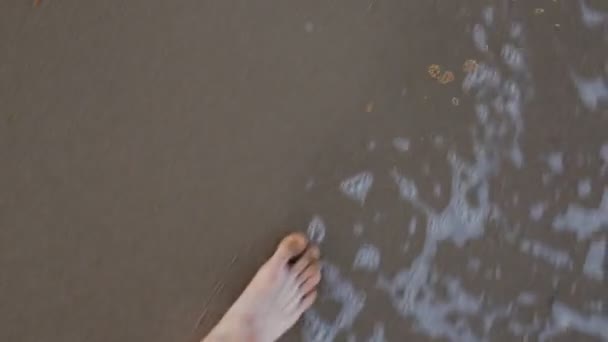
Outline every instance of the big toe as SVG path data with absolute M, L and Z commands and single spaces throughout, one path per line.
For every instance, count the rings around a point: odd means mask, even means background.
M 302 254 L 306 249 L 308 244 L 308 240 L 304 234 L 300 233 L 292 233 L 284 238 L 279 244 L 275 253 L 273 257 L 274 258 L 283 263 L 288 263 L 292 261 Z

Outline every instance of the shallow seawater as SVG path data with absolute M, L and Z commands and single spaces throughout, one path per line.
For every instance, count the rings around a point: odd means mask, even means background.
M 553 20 L 576 15 L 576 30 L 589 33 L 596 44 L 608 46 L 608 13 L 582 0 L 574 10 L 555 7 L 532 10 L 523 5 L 518 11 L 488 6 L 461 17 L 461 39 L 458 66 L 469 59 L 466 69 L 456 73 L 458 85 L 443 86 L 440 82 L 408 87 L 405 97 L 417 111 L 410 110 L 387 118 L 396 121 L 377 125 L 373 149 L 363 146 L 356 152 L 358 166 L 343 171 L 329 192 L 336 193 L 330 209 L 320 207 L 311 219 L 309 231 L 312 240 L 340 250 L 328 248 L 324 262 L 322 289 L 319 304 L 305 315 L 302 337 L 307 341 L 388 341 L 419 337 L 451 341 L 482 341 L 499 340 L 548 341 L 558 336 L 583 336 L 590 339 L 608 340 L 607 275 L 608 207 L 608 134 L 590 137 L 576 125 L 563 129 L 551 118 L 553 107 L 571 107 L 571 113 L 559 118 L 572 124 L 582 119 L 580 127 L 606 126 L 608 92 L 606 71 L 583 74 L 575 60 L 563 59 L 546 66 L 538 51 L 552 45 L 534 44 L 540 40 L 561 45 L 556 54 L 573 42 L 552 34 L 558 26 Z M 436 124 L 412 131 L 407 122 L 419 120 L 427 106 L 415 104 L 441 100 L 423 94 L 430 88 L 450 99 L 459 98 L 457 106 L 451 101 L 438 112 Z M 547 99 L 553 83 L 544 76 L 551 69 L 568 82 L 568 96 Z M 339 307 L 333 315 L 320 314 L 325 304 Z M 559 144 L 553 130 L 573 134 Z M 579 151 L 589 157 L 584 165 L 575 163 Z M 457 128 L 446 128 L 441 119 L 457 121 Z M 595 58 L 608 64 L 608 55 Z M 373 319 L 374 325 L 356 323 Z

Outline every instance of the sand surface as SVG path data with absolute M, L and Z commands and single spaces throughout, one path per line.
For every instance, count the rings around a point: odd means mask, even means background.
M 183 341 L 197 338 L 217 320 L 286 232 L 310 229 L 321 242 L 326 272 L 319 303 L 284 340 L 289 341 L 513 341 L 517 340 L 596 341 L 608 339 L 606 244 L 608 237 L 608 7 L 600 1 L 514 1 L 338 0 L 329 1 L 157 0 L 104 1 L 42 0 L 37 6 L 28 1 L 3 0 L 0 7 L 0 341 Z

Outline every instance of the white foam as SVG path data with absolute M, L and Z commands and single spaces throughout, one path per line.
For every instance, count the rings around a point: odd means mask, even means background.
M 520 147 L 516 145 L 511 148 L 510 152 L 510 158 L 514 165 L 519 169 L 521 169 L 524 165 L 524 159 L 523 154 Z
M 608 163 L 608 143 L 604 143 L 601 147 L 600 150 L 599 155 L 602 160 L 606 163 Z
M 517 40 L 521 38 L 523 34 L 523 28 L 522 24 L 518 23 L 511 23 L 509 30 L 509 34 L 512 39 L 516 39 Z
M 530 207 L 529 215 L 531 219 L 535 221 L 539 221 L 543 216 L 547 206 L 546 202 L 538 202 Z
M 417 229 L 417 217 L 415 216 L 410 219 L 409 226 L 408 231 L 409 229 L 409 234 L 410 236 L 415 234 Z
M 353 264 L 353 269 L 358 270 L 372 271 L 376 271 L 380 264 L 380 252 L 378 248 L 370 244 L 363 244 L 358 250 L 355 256 Z
M 523 292 L 518 295 L 517 300 L 518 303 L 525 306 L 529 306 L 534 304 L 538 301 L 538 296 L 533 293 L 527 292 Z
M 344 194 L 349 198 L 360 203 L 362 206 L 373 184 L 374 178 L 372 173 L 366 171 L 355 175 L 345 180 L 340 184 L 340 188 L 343 194 Z
M 565 331 L 574 331 L 603 339 L 608 341 L 608 317 L 594 314 L 586 315 L 580 313 L 560 302 L 557 302 L 552 305 L 552 315 L 551 322 L 547 324 L 538 337 L 540 341 L 553 340 L 554 337 Z
M 501 53 L 503 60 L 507 65 L 513 69 L 518 70 L 522 70 L 525 66 L 524 59 L 522 51 L 511 44 L 507 44 L 503 46 Z
M 386 342 L 384 324 L 380 323 L 376 323 L 373 330 L 372 334 L 367 341 L 370 342 Z
M 489 67 L 489 66 L 481 62 L 475 69 L 474 71 L 468 73 L 463 82 L 463 88 L 466 92 L 477 90 L 483 88 L 487 90 L 498 87 L 500 85 L 501 79 L 500 75 L 497 69 Z M 485 94 L 484 90 L 481 95 Z
M 585 261 L 583 268 L 583 271 L 586 276 L 590 278 L 598 281 L 602 281 L 604 276 L 604 272 L 607 267 L 608 269 L 608 263 L 606 257 L 606 240 L 599 240 L 591 242 Z
M 563 153 L 561 152 L 553 152 L 549 154 L 548 154 L 546 158 L 546 161 L 551 171 L 556 174 L 560 174 L 562 173 L 564 169 L 563 162 Z
M 433 289 L 427 286 L 422 286 L 416 291 L 411 291 L 412 285 L 416 287 L 426 282 L 426 278 L 429 274 L 427 268 L 417 269 L 415 265 L 411 270 L 398 273 L 390 282 L 383 279 L 379 280 L 379 286 L 387 290 L 397 311 L 404 316 L 413 315 L 416 319 L 414 328 L 433 338 L 446 338 L 452 341 L 476 341 L 480 340 L 468 319 L 480 312 L 482 299 L 466 292 L 462 287 L 459 280 L 452 278 L 446 278 L 441 283 L 447 293 L 446 298 L 440 298 Z M 454 317 L 458 315 L 458 322 L 453 322 L 450 317 Z
M 409 151 L 410 147 L 410 140 L 406 138 L 399 137 L 395 137 L 397 138 L 394 138 L 392 143 L 393 143 L 394 148 L 400 152 L 405 152 Z
M 594 300 L 587 302 L 585 305 L 586 308 L 593 313 L 603 313 L 605 309 L 605 303 L 601 300 Z
M 452 341 L 470 341 L 487 340 L 487 334 L 496 318 L 507 316 L 509 309 L 499 308 L 486 309 L 482 304 L 482 297 L 467 293 L 456 279 L 435 275 L 432 267 L 439 245 L 444 241 L 449 241 L 462 249 L 467 241 L 480 238 L 484 233 L 487 221 L 500 219 L 500 210 L 490 201 L 489 184 L 490 177 L 497 173 L 503 160 L 510 161 L 517 167 L 523 167 L 524 159 L 519 141 L 524 129 L 522 110 L 524 103 L 523 93 L 531 94 L 532 90 L 529 83 L 529 76 L 523 52 L 517 45 L 507 45 L 502 49 L 504 62 L 510 67 L 511 76 L 502 77 L 497 66 L 480 63 L 473 71 L 468 73 L 462 83 L 463 90 L 471 94 L 476 101 L 474 107 L 478 122 L 479 131 L 474 134 L 474 160 L 469 164 L 453 152 L 448 153 L 448 160 L 452 175 L 450 187 L 444 192 L 450 196 L 445 208 L 435 208 L 419 196 L 415 181 L 392 169 L 391 175 L 398 189 L 400 198 L 417 210 L 417 214 L 424 215 L 426 224 L 425 237 L 421 250 L 409 267 L 401 269 L 391 278 L 380 277 L 378 281 L 379 287 L 388 293 L 397 312 L 403 316 L 414 318 L 415 328 L 433 338 L 442 338 Z M 558 264 L 571 265 L 571 259 L 559 259 L 564 256 L 554 250 L 525 245 L 529 250 Z M 488 42 L 487 31 L 480 23 L 473 27 L 472 37 L 477 50 L 486 51 Z M 469 318 L 476 316 L 485 312 L 483 333 L 473 328 Z M 522 41 L 523 32 L 522 25 L 513 23 L 510 34 L 516 42 Z M 470 271 L 477 273 L 482 264 L 479 259 L 471 258 L 467 266 Z M 442 285 L 446 288 L 447 296 L 439 296 L 434 287 Z M 492 270 L 493 276 L 500 277 L 502 273 L 499 266 Z M 475 205 L 469 202 L 470 195 L 476 197 Z
M 522 342 L 527 342 L 530 335 L 537 333 L 540 327 L 540 322 L 535 318 L 530 324 L 524 323 L 514 320 L 508 323 L 508 327 L 509 331 L 516 336 L 522 336 Z
M 413 201 L 417 199 L 418 193 L 416 185 L 413 181 L 406 177 L 401 175 L 395 170 L 390 173 L 398 187 L 399 193 L 402 199 Z
M 604 161 L 604 164 L 601 169 L 601 174 L 602 176 L 605 175 L 608 170 L 608 143 L 605 143 L 601 146 L 599 154 L 600 158 Z
M 441 241 L 449 240 L 459 247 L 463 247 L 467 241 L 481 237 L 485 230 L 485 225 L 491 214 L 495 218 L 499 217 L 499 211 L 489 200 L 489 179 L 498 169 L 501 157 L 509 158 L 517 167 L 523 166 L 523 155 L 518 141 L 523 131 L 523 121 L 521 117 L 523 102 L 521 86 L 515 79 L 527 80 L 527 68 L 521 51 L 515 45 L 504 47 L 504 57 L 514 73 L 521 73 L 517 78 L 503 80 L 497 68 L 482 63 L 465 77 L 462 86 L 466 92 L 471 92 L 476 100 L 475 110 L 481 130 L 479 136 L 475 135 L 474 149 L 475 157 L 471 164 L 465 162 L 454 153 L 448 153 L 448 160 L 452 173 L 448 204 L 441 210 L 434 208 L 419 197 L 415 182 L 394 170 L 390 173 L 398 188 L 401 199 L 407 202 L 426 217 L 427 227 L 422 249 L 409 268 L 405 268 L 397 272 L 392 279 L 379 278 L 379 286 L 391 295 L 394 307 L 402 316 L 415 318 L 416 328 L 431 337 L 441 337 L 453 341 L 474 341 L 483 339 L 469 324 L 467 317 L 482 312 L 481 299 L 465 292 L 456 280 L 447 281 L 448 299 L 440 298 L 433 289 L 437 276 L 433 276 L 431 266 Z M 481 25 L 473 27 L 473 40 L 477 48 L 483 51 L 487 46 L 487 33 Z M 502 314 L 495 310 L 484 319 L 485 327 L 488 332 L 495 318 Z M 471 258 L 468 265 L 470 271 L 477 272 L 481 265 L 481 261 Z M 512 34 L 520 38 L 522 34 L 521 25 L 512 25 Z M 476 204 L 472 205 L 468 199 L 471 194 L 476 195 Z M 499 266 L 493 270 L 493 276 L 500 277 L 501 272 Z
M 565 214 L 557 215 L 553 221 L 553 228 L 557 231 L 568 231 L 576 233 L 578 239 L 580 240 L 589 238 L 592 234 L 608 225 L 608 189 L 605 189 L 602 200 L 597 209 L 591 209 L 582 207 L 577 204 L 570 204 Z
M 551 247 L 543 242 L 525 239 L 520 242 L 520 250 L 525 253 L 540 258 L 558 268 L 567 269 L 572 269 L 573 265 L 573 261 L 567 252 Z
M 481 16 L 483 20 L 485 25 L 489 27 L 489 26 L 493 25 L 494 21 L 494 8 L 490 7 L 483 8 Z
M 603 23 L 608 22 L 608 13 L 603 12 L 590 8 L 585 0 L 581 0 L 579 1 L 581 13 L 583 23 L 589 28 L 595 28 L 602 25 Z
M 608 100 L 608 87 L 603 77 L 599 76 L 587 78 L 572 73 L 571 77 L 575 85 L 583 105 L 589 110 L 593 111 L 597 109 L 598 105 L 606 103 Z
M 577 185 L 577 192 L 579 197 L 584 198 L 588 197 L 590 195 L 591 191 L 591 181 L 589 178 L 585 178 L 587 179 L 580 180 Z
M 477 117 L 477 127 L 473 135 L 474 157 L 471 162 L 466 162 L 454 152 L 449 152 L 447 160 L 451 171 L 451 182 L 443 192 L 449 201 L 443 208 L 434 208 L 419 195 L 416 182 L 394 169 L 389 172 L 399 192 L 400 199 L 407 203 L 405 210 L 414 212 L 409 224 L 409 234 L 415 234 L 417 221 L 426 222 L 426 229 L 422 229 L 424 238 L 419 253 L 408 267 L 401 268 L 395 274 L 378 276 L 378 287 L 388 294 L 395 310 L 403 317 L 412 319 L 416 330 L 432 338 L 441 338 L 453 341 L 486 341 L 495 319 L 509 316 L 511 308 L 492 306 L 484 303 L 484 293 L 478 295 L 467 292 L 457 279 L 437 274 L 432 266 L 441 243 L 452 243 L 458 248 L 463 248 L 466 242 L 483 236 L 488 220 L 502 220 L 500 210 L 491 202 L 489 194 L 491 177 L 499 173 L 502 162 L 511 162 L 518 167 L 524 167 L 524 158 L 519 141 L 524 129 L 523 119 L 524 95 L 530 96 L 532 89 L 524 52 L 517 44 L 523 41 L 523 27 L 517 23 L 512 23 L 509 33 L 513 41 L 502 48 L 502 58 L 508 66 L 503 76 L 499 71 L 499 66 L 480 63 L 474 71 L 468 73 L 461 87 L 472 96 Z M 337 326 L 336 322 L 328 323 L 315 316 L 315 310 L 306 316 L 315 328 L 307 340 L 324 341 L 335 338 L 338 332 L 349 328 L 363 306 L 364 299 L 359 301 L 360 307 L 351 308 L 345 324 Z M 528 241 L 522 247 L 526 252 L 560 267 L 572 267 L 572 261 L 567 253 Z M 488 31 L 481 23 L 473 28 L 472 36 L 475 46 L 482 51 L 487 51 Z M 394 138 L 393 147 L 400 152 L 409 151 L 410 143 L 406 138 Z M 367 249 L 364 244 L 358 253 L 366 255 L 364 265 L 377 255 L 378 266 L 380 262 L 380 251 L 372 246 L 373 253 L 361 251 Z M 471 258 L 467 266 L 473 272 L 478 272 L 481 266 L 480 259 Z M 482 17 L 486 25 L 490 25 L 491 11 L 484 10 Z M 503 274 L 499 266 L 490 270 L 497 279 Z M 421 169 L 426 176 L 430 174 L 429 164 L 423 162 Z M 371 266 L 363 266 L 365 270 L 377 270 L 376 262 L 371 262 Z M 479 315 L 483 315 L 483 332 L 479 328 Z M 421 221 L 416 218 L 421 215 L 425 216 Z M 356 255 L 353 269 L 358 263 Z
M 475 46 L 479 51 L 484 52 L 488 51 L 488 46 L 487 35 L 485 29 L 482 25 L 478 24 L 476 24 L 473 28 L 473 42 Z
M 341 307 L 335 319 L 332 322 L 324 320 L 314 308 L 308 310 L 304 315 L 303 340 L 307 342 L 330 342 L 334 340 L 338 333 L 347 329 L 351 328 L 355 320 L 363 308 L 365 304 L 366 297 L 364 293 L 355 289 L 352 283 L 342 278 L 337 267 L 330 263 L 324 261 L 322 269 L 323 273 L 322 280 L 322 285 L 325 290 L 322 294 L 321 300 L 330 300 L 335 302 Z
M 326 226 L 323 220 L 319 215 L 315 215 L 312 219 L 308 226 L 307 230 L 307 234 L 310 240 L 316 244 L 320 244 L 324 241 L 326 233 Z

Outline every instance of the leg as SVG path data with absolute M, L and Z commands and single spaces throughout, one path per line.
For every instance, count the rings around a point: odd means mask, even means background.
M 231 342 L 272 342 L 276 340 L 295 324 L 304 311 L 310 307 L 316 298 L 317 294 L 316 289 L 321 277 L 319 259 L 320 253 L 317 247 L 309 245 L 305 235 L 294 233 L 283 239 L 278 246 L 276 252 L 259 270 L 245 290 L 220 321 L 202 342 L 210 342 L 224 341 Z

